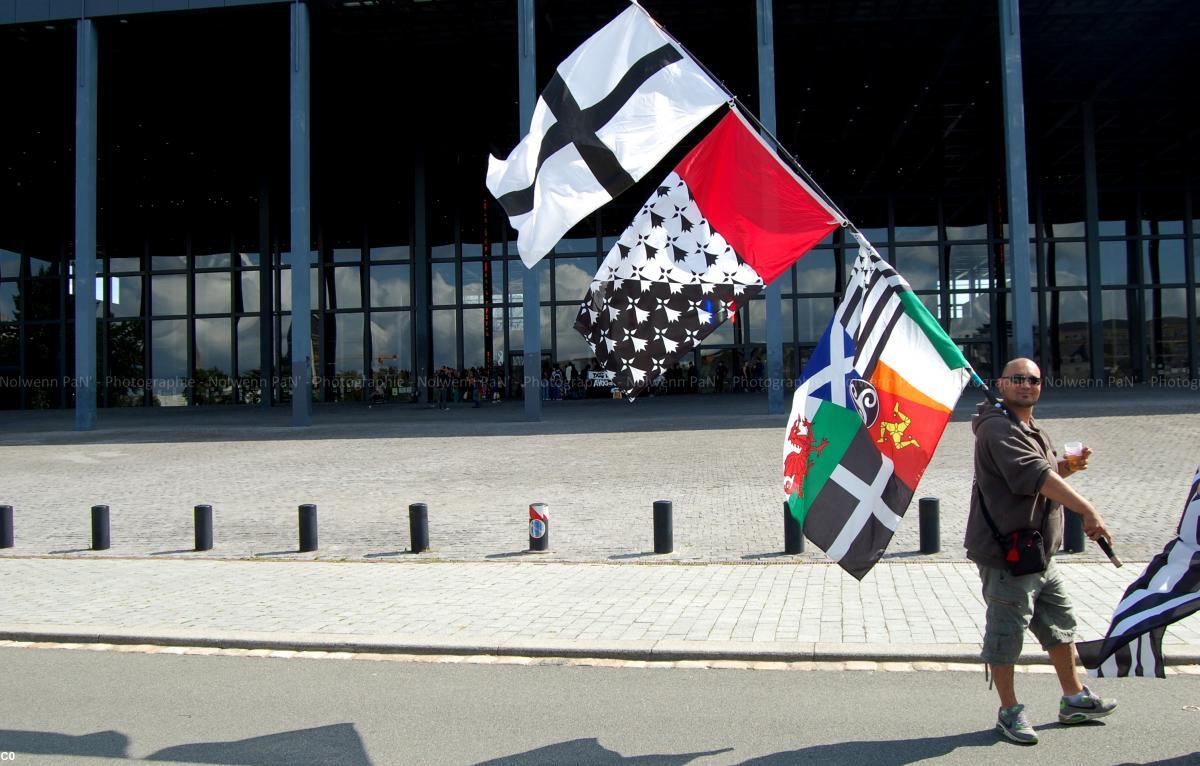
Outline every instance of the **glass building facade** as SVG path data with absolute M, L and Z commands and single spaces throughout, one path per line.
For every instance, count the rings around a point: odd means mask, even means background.
M 379 389 L 395 400 L 423 399 L 428 374 L 440 368 L 493 370 L 511 397 L 525 376 L 524 322 L 540 326 L 539 365 L 590 362 L 590 350 L 572 323 L 599 262 L 664 172 L 695 140 L 687 141 L 656 172 L 575 228 L 537 269 L 539 316 L 531 318 L 513 232 L 482 184 L 488 153 L 503 157 L 519 139 L 518 0 L 315 0 L 309 2 L 311 241 L 290 242 L 289 85 L 294 56 L 289 3 L 160 2 L 83 4 L 98 41 L 96 196 L 96 393 L 98 406 L 270 405 L 292 399 L 292 347 L 307 349 L 315 401 L 360 401 Z M 1020 3 L 1029 215 L 1029 283 L 1014 278 L 1008 209 L 999 11 L 1018 3 L 775 0 L 771 7 L 777 135 L 829 195 L 906 278 L 985 378 L 1014 353 L 1014 292 L 1029 291 L 1034 355 L 1049 378 L 1070 386 L 1197 379 L 1200 146 L 1196 103 L 1175 85 L 1179 73 L 1200 71 L 1200 23 L 1188 0 L 1107 0 L 1082 6 L 1065 0 Z M 24 73 L 0 83 L 0 409 L 75 406 L 75 204 L 79 18 L 56 18 L 54 2 L 0 5 L 0 71 Z M 757 36 L 764 17 L 755 2 L 646 1 L 642 3 L 753 112 L 761 102 Z M 796 377 L 832 314 L 856 250 L 839 231 L 781 277 L 784 377 Z M 577 3 L 537 0 L 534 5 L 538 90 L 561 58 L 626 5 L 618 0 Z M 766 310 L 763 298 L 750 301 L 690 356 L 706 392 L 718 363 L 735 372 L 766 358 Z M 294 247 L 309 251 L 310 338 L 293 338 L 291 291 Z

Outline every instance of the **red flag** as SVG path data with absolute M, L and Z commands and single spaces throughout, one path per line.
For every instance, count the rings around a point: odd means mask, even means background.
M 731 110 L 712 132 L 676 166 L 676 173 L 685 181 L 697 204 L 713 229 L 721 234 L 743 260 L 757 272 L 764 284 L 768 284 L 842 223 L 842 218 L 832 209 L 826 206 L 805 182 L 785 165 L 737 111 Z

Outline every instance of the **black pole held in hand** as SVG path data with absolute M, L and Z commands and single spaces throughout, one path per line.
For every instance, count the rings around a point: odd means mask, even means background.
M 1096 539 L 1097 543 L 1113 565 L 1118 568 L 1123 567 L 1123 562 L 1117 557 L 1112 548 L 1109 540 L 1102 536 Z

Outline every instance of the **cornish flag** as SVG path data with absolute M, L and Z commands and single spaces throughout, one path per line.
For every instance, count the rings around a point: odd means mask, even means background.
M 793 517 L 801 524 L 805 535 L 856 578 L 862 579 L 884 553 L 907 508 L 971 372 L 960 351 L 898 273 L 884 261 L 865 239 L 856 234 L 861 246 L 844 299 L 807 364 L 795 395 L 784 445 L 784 491 Z
M 596 275 L 583 302 L 575 325 L 591 346 L 599 363 L 614 374 L 614 385 L 634 399 L 663 372 L 703 340 L 731 314 L 843 222 L 841 215 L 821 200 L 805 182 L 784 165 L 738 112 L 731 109 L 711 133 L 678 164 L 651 196 L 611 250 Z
M 518 235 L 518 248 L 525 265 L 533 267 L 571 227 L 643 177 L 667 152 L 731 96 L 687 56 L 636 2 L 581 45 L 561 63 L 534 108 L 530 130 L 505 160 L 489 157 L 486 186 L 502 205 Z
M 1135 676 L 1165 678 L 1165 666 L 1161 645 L 1166 626 L 1200 609 L 1200 468 L 1198 468 L 1190 488 L 1176 536 L 1147 566 L 1141 576 L 1130 585 L 1116 609 L 1105 639 L 1076 643 L 1077 649 L 1082 663 L 1093 677 L 1114 677 Z

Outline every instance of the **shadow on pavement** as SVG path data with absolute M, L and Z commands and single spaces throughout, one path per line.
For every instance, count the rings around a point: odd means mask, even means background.
M 194 743 L 165 748 L 146 757 L 146 761 L 157 761 L 256 766 L 275 764 L 290 766 L 297 764 L 338 764 L 342 766 L 372 766 L 361 739 L 352 723 L 342 723 L 327 726 L 291 731 L 234 741 Z
M 476 766 L 562 766 L 566 764 L 588 764 L 592 766 L 606 766 L 610 764 L 624 766 L 681 766 L 699 758 L 729 752 L 732 748 L 680 754 L 654 754 L 626 757 L 601 745 L 596 738 L 573 740 L 549 745 L 526 752 L 481 762 Z
M 76 736 L 53 732 L 0 729 L 0 747 L 8 752 L 32 755 L 61 755 L 118 758 L 127 758 L 129 739 L 125 734 L 111 730 Z
M 794 764 L 869 764 L 873 766 L 903 766 L 928 759 L 946 755 L 960 748 L 971 747 L 1022 747 L 999 739 L 993 729 L 941 737 L 923 738 L 903 740 L 857 741 L 815 746 L 777 753 L 747 760 L 740 766 L 790 766 Z

